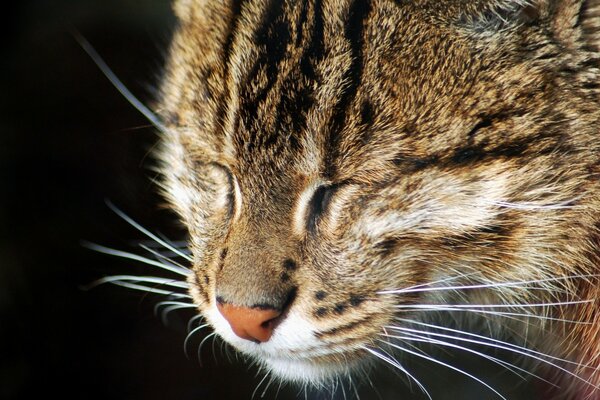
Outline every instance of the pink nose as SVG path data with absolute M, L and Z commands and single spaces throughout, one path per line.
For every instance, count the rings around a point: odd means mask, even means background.
M 217 302 L 217 308 L 223 316 L 229 323 L 234 333 L 241 338 L 257 342 L 267 342 L 273 334 L 274 326 L 274 321 L 282 312 L 272 309 L 251 308 L 240 306 L 235 306 L 230 304 Z

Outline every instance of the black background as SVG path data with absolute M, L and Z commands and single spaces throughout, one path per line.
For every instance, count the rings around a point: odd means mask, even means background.
M 80 246 L 84 239 L 127 250 L 143 237 L 114 214 L 104 203 L 108 198 L 143 225 L 177 239 L 183 237 L 173 215 L 161 208 L 153 180 L 151 149 L 157 136 L 149 124 L 111 85 L 77 43 L 70 31 L 75 29 L 88 39 L 129 88 L 144 101 L 151 104 L 174 22 L 168 0 L 43 0 L 8 2 L 3 7 L 2 44 L 0 100 L 0 310 L 0 399 L 26 399 L 50 396 L 66 399 L 197 399 L 248 398 L 258 381 L 243 367 L 233 367 L 221 358 L 216 366 L 209 341 L 201 369 L 192 349 L 189 361 L 184 354 L 185 322 L 192 314 L 172 313 L 166 327 L 153 313 L 156 297 L 108 285 L 84 292 L 79 287 L 103 276 L 116 273 L 153 273 L 137 263 L 98 254 Z
M 260 379 L 254 370 L 221 356 L 220 344 L 208 342 L 203 353 L 204 367 L 200 367 L 194 349 L 187 359 L 182 349 L 189 312 L 172 313 L 166 325 L 155 317 L 153 307 L 159 298 L 108 285 L 86 292 L 79 288 L 102 276 L 119 273 L 150 274 L 154 271 L 137 263 L 98 254 L 80 246 L 83 239 L 130 251 L 143 236 L 111 212 L 104 201 L 109 199 L 143 225 L 177 240 L 185 237 L 173 214 L 160 207 L 161 201 L 155 190 L 152 151 L 157 136 L 154 129 L 111 85 L 77 43 L 71 32 L 74 28 L 87 38 L 128 87 L 145 102 L 151 104 L 174 23 L 168 0 L 32 0 L 11 2 L 3 6 L 2 45 L 0 100 L 0 332 L 0 399 L 27 399 L 56 396 L 62 399 L 249 399 Z M 422 367 L 421 374 L 438 399 L 497 398 L 477 385 L 463 386 L 464 376 L 441 377 L 431 365 Z M 280 399 L 298 397 L 296 388 L 278 394 Z M 382 398 L 401 397 L 397 387 L 388 396 L 381 387 Z M 362 398 L 379 398 L 368 387 Z M 197 347 L 203 336 L 196 336 L 190 347 Z M 274 399 L 276 390 L 272 388 L 265 397 Z

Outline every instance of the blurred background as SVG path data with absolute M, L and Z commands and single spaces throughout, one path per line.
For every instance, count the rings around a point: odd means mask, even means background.
M 0 105 L 0 399 L 28 399 L 57 394 L 62 399 L 249 399 L 262 378 L 251 368 L 221 356 L 220 343 L 206 342 L 200 367 L 195 351 L 204 335 L 193 336 L 187 358 L 183 350 L 187 321 L 194 313 L 182 311 L 171 313 L 165 324 L 153 314 L 159 297 L 108 285 L 85 291 L 80 288 L 101 277 L 112 274 L 152 274 L 154 270 L 139 263 L 96 253 L 80 245 L 84 239 L 123 250 L 134 250 L 143 236 L 106 207 L 107 198 L 144 226 L 179 241 L 185 235 L 170 212 L 162 208 L 153 180 L 151 151 L 156 139 L 155 130 L 115 89 L 77 43 L 71 32 L 76 29 L 86 38 L 133 93 L 146 103 L 151 105 L 174 23 L 168 0 L 23 0 L 8 2 L 3 9 Z M 438 375 L 440 368 L 422 365 L 420 374 L 437 399 L 498 398 L 477 384 L 463 385 L 465 377 Z M 367 386 L 361 398 L 427 398 L 416 389 L 396 384 L 388 394 L 378 382 L 380 396 Z M 278 399 L 305 398 L 297 389 L 281 389 Z M 310 394 L 308 398 L 344 398 L 342 394 Z M 263 397 L 276 398 L 277 384 L 273 384 Z M 254 398 L 262 397 L 264 382 Z

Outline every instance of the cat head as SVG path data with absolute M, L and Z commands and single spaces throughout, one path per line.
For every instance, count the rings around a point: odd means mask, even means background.
M 493 286 L 499 283 L 531 281 L 587 269 L 585 239 L 593 222 L 590 195 L 598 186 L 588 178 L 598 161 L 598 78 L 595 28 L 600 1 L 341 1 L 222 1 L 180 0 L 174 5 L 181 22 L 173 41 L 163 83 L 160 109 L 167 128 L 159 154 L 165 195 L 188 229 L 194 259 L 191 292 L 201 312 L 227 342 L 266 365 L 276 375 L 295 381 L 319 381 L 352 368 L 387 340 L 384 327 L 397 324 L 398 313 L 420 321 L 429 319 L 418 305 L 523 301 L 537 296 L 520 288 Z M 429 289 L 477 284 L 495 287 L 470 291 Z

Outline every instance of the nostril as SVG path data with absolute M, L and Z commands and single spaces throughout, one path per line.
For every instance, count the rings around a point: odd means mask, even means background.
M 261 327 L 267 329 L 268 329 L 271 324 L 272 326 L 272 321 L 274 320 L 268 320 L 270 321 L 266 321 L 261 324 Z
M 217 299 L 217 307 L 219 311 L 228 322 L 236 335 L 241 338 L 257 342 L 265 342 L 269 340 L 273 333 L 274 327 L 274 321 L 281 315 L 281 311 L 272 308 L 236 306 L 222 302 Z

